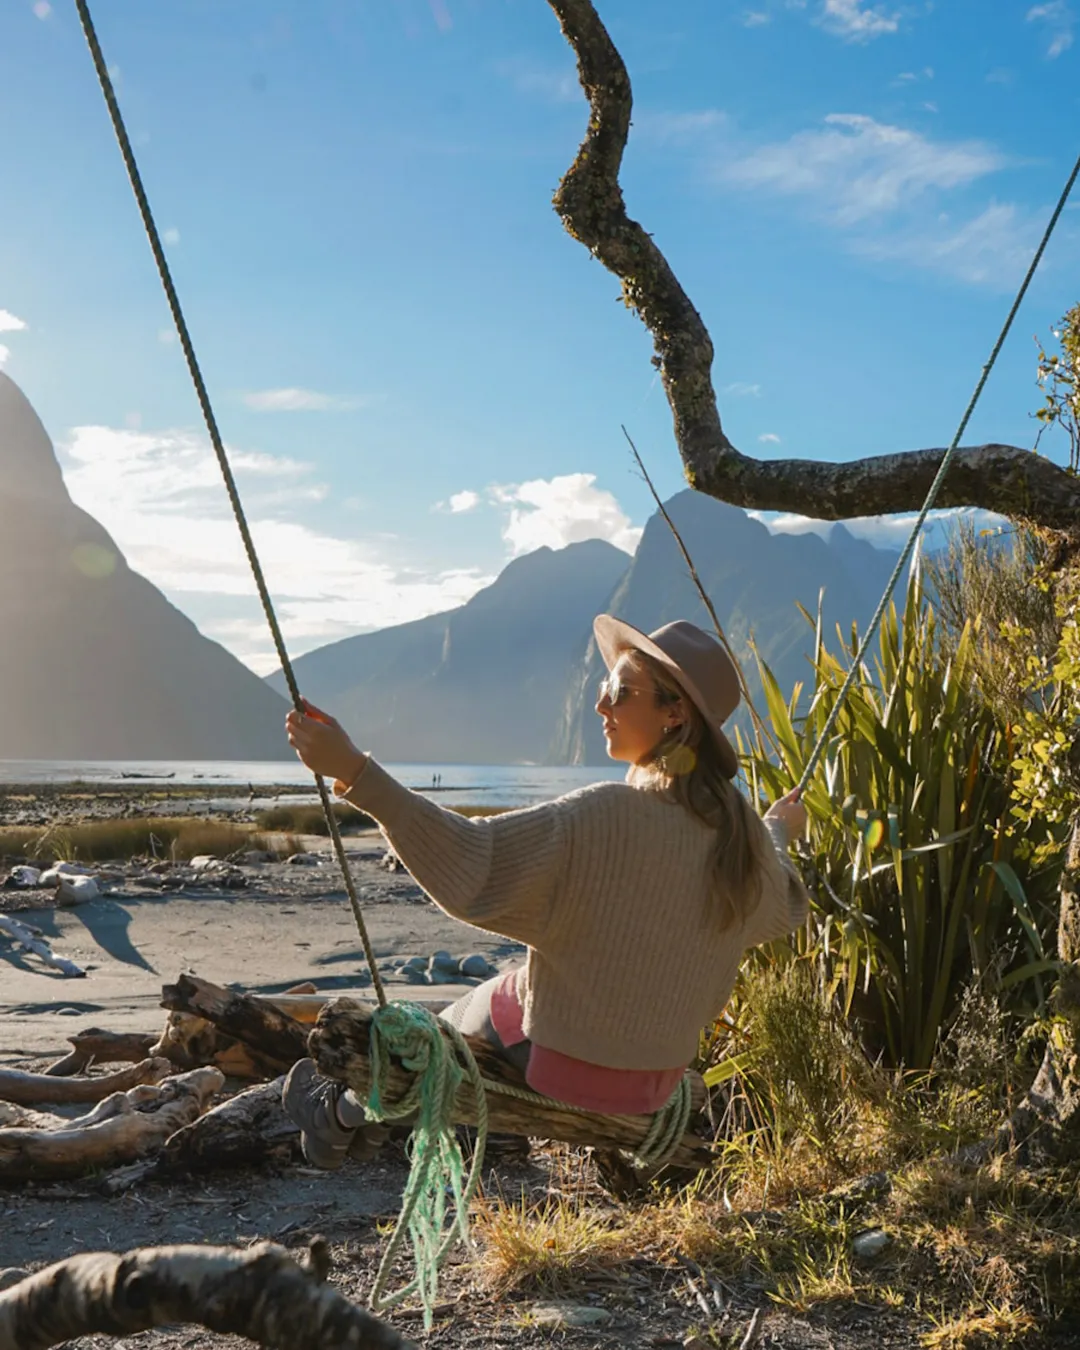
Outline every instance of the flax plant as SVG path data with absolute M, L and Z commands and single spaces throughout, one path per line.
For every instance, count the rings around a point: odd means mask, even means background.
M 816 962 L 826 994 L 838 998 L 845 1016 L 854 1020 L 867 1053 L 895 1067 L 926 1071 L 967 987 L 981 979 L 996 981 L 996 993 L 1026 1014 L 1041 1008 L 1055 963 L 1046 950 L 1054 919 L 1052 878 L 1027 875 L 1017 860 L 1017 834 L 1010 826 L 1010 750 L 1007 730 L 979 690 L 969 629 L 944 653 L 917 566 L 911 576 L 902 614 L 892 605 L 882 623 L 874 664 L 861 667 L 804 800 L 811 818 L 807 838 L 799 847 L 816 906 L 811 922 L 798 940 L 800 954 Z M 835 656 L 826 646 L 819 612 L 815 625 L 812 687 L 806 707 L 800 686 L 785 700 L 769 667 L 757 658 L 778 755 L 758 736 L 740 745 L 747 780 L 755 799 L 773 800 L 797 784 L 858 648 L 856 631 Z

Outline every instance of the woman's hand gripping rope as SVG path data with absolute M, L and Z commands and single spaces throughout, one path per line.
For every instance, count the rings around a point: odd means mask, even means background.
M 332 717 L 304 699 L 304 713 L 292 709 L 286 717 L 286 730 L 289 741 L 300 759 L 312 772 L 340 782 L 348 786 L 354 783 L 366 765 L 368 756 L 358 750 L 340 724 Z

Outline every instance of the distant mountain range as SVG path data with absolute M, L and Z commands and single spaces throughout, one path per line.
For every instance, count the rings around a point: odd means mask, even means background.
M 347 639 L 303 655 L 294 664 L 304 694 L 339 717 L 359 744 L 386 760 L 455 763 L 603 763 L 606 755 L 592 703 L 602 667 L 590 635 L 595 613 L 611 611 L 647 632 L 680 616 L 709 629 L 710 622 L 668 527 L 657 512 L 649 521 L 634 559 L 595 539 L 556 551 L 545 548 L 511 562 L 495 582 L 457 610 Z M 665 504 L 687 545 L 730 641 L 742 658 L 753 696 L 761 692 L 748 644 L 750 633 L 785 690 L 808 677 L 813 635 L 796 602 L 815 613 L 821 589 L 826 625 L 864 623 L 872 612 L 897 557 L 834 527 L 829 536 L 774 534 L 743 511 L 687 490 Z M 268 679 L 276 689 L 285 688 L 279 672 Z
M 604 541 L 590 540 L 555 552 L 546 547 L 512 561 L 494 582 L 457 609 L 387 629 L 345 639 L 295 659 L 297 680 L 306 697 L 339 717 L 360 745 L 384 759 L 411 762 L 494 764 L 549 761 L 569 688 L 576 679 L 593 616 L 600 611 L 627 568 L 627 555 Z M 280 672 L 268 678 L 275 689 L 285 690 Z
M 71 502 L 46 431 L 18 388 L 0 372 L 0 707 L 0 758 L 151 759 L 268 759 L 288 757 L 281 726 L 287 706 L 280 671 L 262 681 L 219 645 L 207 639 L 149 582 L 131 570 L 106 530 Z M 340 717 L 359 744 L 390 761 L 450 763 L 601 763 L 606 758 L 592 702 L 602 669 L 590 633 L 594 614 L 610 611 L 647 631 L 680 616 L 708 627 L 710 623 L 665 521 L 652 516 L 634 558 L 599 540 L 537 551 L 512 561 L 492 584 L 455 610 L 330 644 L 295 660 L 302 692 Z M 828 536 L 774 534 L 738 509 L 686 490 L 666 503 L 756 692 L 756 673 L 747 646 L 751 634 L 785 690 L 808 678 L 812 633 L 796 604 L 815 612 L 821 590 L 828 629 L 867 620 L 896 558 L 835 526 Z
M 0 704 L 0 758 L 69 759 L 282 759 L 289 753 L 282 733 L 286 702 L 225 649 L 208 639 L 150 583 L 130 569 L 109 533 L 70 500 L 48 435 L 26 398 L 12 381 L 0 371 Z

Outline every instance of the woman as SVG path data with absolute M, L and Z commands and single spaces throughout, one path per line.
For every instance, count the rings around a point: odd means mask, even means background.
M 544 804 L 486 819 L 465 819 L 404 788 L 353 744 L 338 724 L 315 709 L 287 715 L 288 740 L 309 769 L 335 779 L 335 792 L 379 821 L 394 850 L 429 897 L 451 916 L 527 945 L 525 965 L 479 986 L 441 1015 L 464 1032 L 483 1036 L 524 1072 L 529 1085 L 548 1096 L 603 1113 L 649 1114 L 667 1101 L 697 1051 L 699 1032 L 723 1012 L 745 949 L 792 932 L 807 916 L 807 895 L 786 852 L 788 840 L 804 830 L 806 816 L 794 793 L 771 806 L 763 822 L 734 785 L 739 759 L 721 727 L 739 704 L 738 676 L 728 655 L 715 639 L 683 620 L 648 635 L 606 614 L 593 624 L 597 644 L 608 671 L 596 702 L 610 758 L 629 764 L 625 783 L 602 782 Z M 321 1078 L 307 1059 L 294 1067 L 283 1092 L 286 1110 L 302 1130 L 305 1153 L 317 1166 L 338 1167 L 365 1118 L 363 1104 L 341 1085 Z

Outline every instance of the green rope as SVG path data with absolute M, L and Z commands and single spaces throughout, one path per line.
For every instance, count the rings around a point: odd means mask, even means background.
M 395 1230 L 383 1255 L 368 1302 L 378 1313 L 415 1294 L 422 1304 L 425 1330 L 431 1330 L 439 1270 L 456 1241 L 468 1242 L 468 1212 L 480 1179 L 488 1131 L 488 1113 L 484 1082 L 468 1044 L 455 1027 L 437 1020 L 423 1005 L 395 1001 L 372 1014 L 370 1037 L 371 1083 L 366 1112 L 372 1120 L 415 1119 L 413 1124 L 411 1168 Z M 464 1179 L 464 1163 L 454 1127 L 454 1103 L 459 1086 L 467 1078 L 473 1090 L 477 1116 L 477 1137 L 468 1178 Z M 412 1240 L 416 1275 L 393 1295 L 384 1292 L 405 1236 Z M 415 1075 L 409 1090 L 397 1102 L 386 1099 L 386 1082 L 393 1059 Z M 454 1220 L 444 1235 L 448 1189 L 453 1200 Z
M 440 1269 L 457 1240 L 469 1243 L 468 1214 L 480 1180 L 488 1133 L 488 1091 L 575 1114 L 592 1115 L 590 1110 L 561 1102 L 527 1088 L 483 1077 L 466 1040 L 454 1026 L 435 1017 L 421 1004 L 395 1001 L 371 1014 L 369 1047 L 370 1081 L 365 1113 L 374 1121 L 408 1120 L 413 1124 L 411 1168 L 396 1226 L 381 1260 L 368 1303 L 378 1313 L 415 1294 L 422 1304 L 425 1330 L 431 1330 Z M 684 1075 L 668 1103 L 655 1113 L 645 1138 L 632 1155 L 635 1166 L 657 1168 L 675 1151 L 687 1127 L 692 1109 L 691 1079 Z M 455 1100 L 459 1087 L 467 1079 L 472 1089 L 477 1114 L 477 1137 L 468 1178 L 454 1126 Z M 390 1295 L 384 1292 L 406 1236 L 412 1240 L 416 1273 L 411 1281 Z M 395 1101 L 386 1097 L 390 1070 L 398 1064 L 414 1076 L 408 1090 Z M 453 1221 L 446 1227 L 448 1194 L 453 1203 Z
M 926 519 L 937 497 L 960 442 L 1015 318 L 1080 172 L 1080 156 L 1078 156 L 1050 218 L 1001 330 L 980 376 L 954 436 L 945 453 L 911 532 L 853 659 L 849 670 L 798 782 L 797 789 L 801 796 L 808 786 L 847 696 L 858 676 L 871 642 L 903 571 L 909 560 Z
M 678 1145 L 686 1129 L 692 1111 L 692 1097 L 690 1079 L 684 1075 L 668 1103 L 655 1114 L 649 1132 L 633 1154 L 633 1163 L 642 1168 L 660 1167 Z

